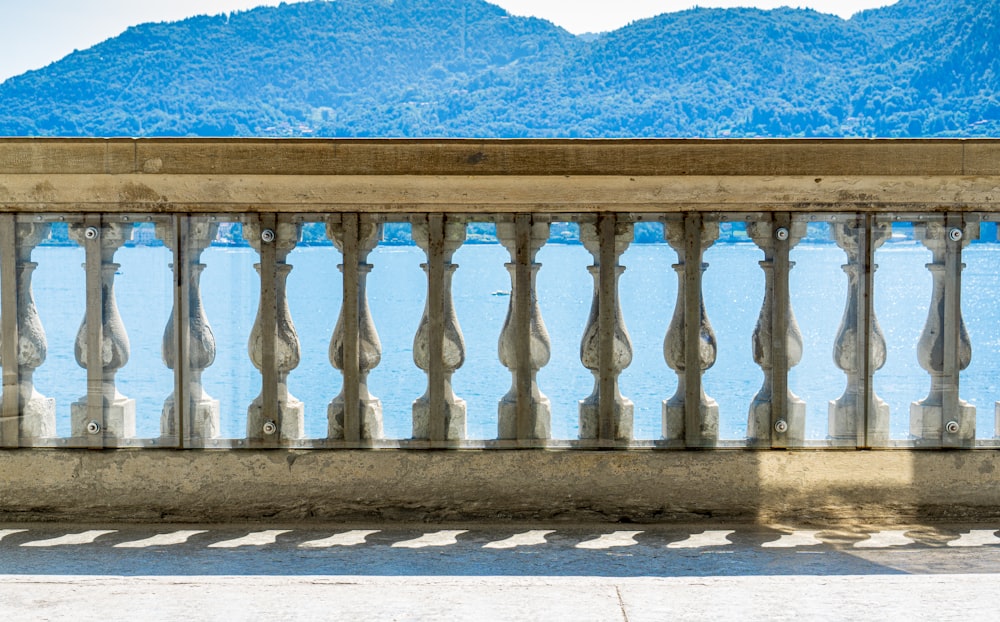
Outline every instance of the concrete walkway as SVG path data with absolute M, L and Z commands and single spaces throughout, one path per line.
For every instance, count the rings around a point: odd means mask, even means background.
M 1000 540 L 994 525 L 806 528 L 723 525 L 650 526 L 642 525 L 390 525 L 310 526 L 74 525 L 4 524 L 0 526 L 0 615 L 9 620 L 207 620 L 647 620 L 826 619 L 995 620 L 1000 604 Z

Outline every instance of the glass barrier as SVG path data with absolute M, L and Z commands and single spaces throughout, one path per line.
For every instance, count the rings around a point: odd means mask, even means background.
M 330 404 L 342 389 L 342 374 L 331 363 L 330 346 L 343 298 L 342 256 L 327 234 L 327 222 L 319 217 L 300 218 L 300 240 L 287 257 L 288 273 L 286 286 L 288 306 L 298 343 L 298 364 L 290 371 L 287 382 L 289 394 L 301 402 L 303 409 L 303 422 L 301 438 L 283 438 L 285 444 L 303 444 L 297 442 L 322 440 L 328 437 Z
M 588 431 L 581 429 L 581 402 L 594 392 L 595 377 L 581 362 L 581 342 L 588 324 L 588 317 L 593 303 L 594 279 L 589 268 L 595 260 L 581 242 L 581 226 L 579 222 L 548 222 L 548 234 L 542 246 L 542 237 L 533 231 L 533 243 L 540 246 L 532 269 L 535 280 L 539 316 L 547 336 L 549 355 L 542 363 L 537 375 L 538 390 L 549 400 L 551 430 L 550 439 L 557 441 L 577 441 Z M 533 333 L 533 339 L 544 340 Z M 592 428 L 588 434 L 596 433 Z M 537 228 L 547 226 L 536 224 Z
M 793 219 L 801 237 L 790 251 L 789 291 L 801 341 L 801 357 L 789 372 L 789 385 L 804 406 L 802 434 L 789 443 L 793 446 L 835 446 L 852 447 L 864 445 L 863 428 L 866 409 L 864 399 L 866 382 L 864 353 L 869 346 L 877 352 L 885 352 L 878 333 L 870 342 L 865 340 L 865 267 L 868 261 L 863 218 L 852 215 L 809 216 Z M 883 357 L 877 354 L 874 361 L 877 367 Z
M 1000 324 L 994 316 L 996 291 L 1000 291 L 1000 245 L 998 241 L 996 220 L 987 220 L 984 214 L 984 220 L 978 224 L 978 234 L 962 250 L 961 299 L 962 316 L 967 328 L 971 351 L 971 362 L 960 374 L 960 396 L 975 409 L 975 438 L 977 446 L 996 447 L 1000 444 L 1000 401 L 1000 383 L 997 378 L 997 371 L 1000 367 Z M 974 215 L 967 215 L 967 221 L 972 219 Z
M 178 314 L 182 319 L 180 332 L 188 336 L 186 346 L 183 340 L 175 343 L 189 350 L 188 365 L 184 370 L 188 399 L 184 432 L 186 447 L 226 447 L 243 445 L 247 436 L 247 410 L 260 389 L 259 375 L 248 354 L 248 344 L 258 304 L 261 281 L 253 266 L 259 263 L 258 256 L 245 237 L 244 221 L 230 216 L 196 216 L 187 220 L 187 294 L 186 311 Z
M 742 218 L 726 217 L 707 221 L 718 227 L 718 239 L 709 247 L 709 235 L 705 240 L 703 284 L 702 290 L 707 321 L 713 329 L 716 344 L 715 361 L 709 366 L 711 356 L 707 355 L 704 363 L 707 367 L 703 377 L 703 386 L 708 398 L 716 403 L 718 408 L 718 438 L 721 444 L 744 445 L 748 437 L 749 408 L 763 384 L 764 375 L 754 359 L 753 335 L 762 311 L 765 292 L 765 273 L 759 264 L 762 259 L 761 251 L 751 238 L 752 224 L 759 220 L 759 216 L 750 215 Z M 706 409 L 711 411 L 710 400 Z
M 600 263 L 610 259 L 618 276 L 612 370 L 604 379 L 615 392 L 618 445 L 638 447 L 730 446 L 783 447 L 970 447 L 996 444 L 1000 393 L 991 373 L 1000 364 L 997 327 L 986 311 L 996 285 L 996 223 L 971 215 L 749 214 L 617 215 L 610 230 L 597 214 L 521 220 L 511 216 L 354 215 L 354 246 L 346 245 L 348 226 L 342 215 L 155 216 L 151 215 L 23 215 L 16 218 L 20 446 L 111 447 L 425 447 L 433 434 L 444 434 L 443 446 L 486 447 L 517 443 L 515 327 L 517 238 L 524 234 L 533 263 L 527 272 L 537 305 L 529 304 L 535 400 L 529 411 L 535 445 L 590 447 L 599 441 Z M 356 261 L 358 369 L 348 372 L 344 261 L 349 251 Z M 698 433 L 689 433 L 686 381 L 701 376 Z M 695 333 L 701 341 L 697 373 L 688 373 L 685 340 Z M 347 395 L 359 399 L 357 441 L 347 434 Z M 432 365 L 432 334 L 441 334 L 441 365 Z M 431 295 L 444 306 L 440 322 L 428 308 Z M 785 341 L 775 345 L 770 336 L 784 321 Z M 684 294 L 701 279 L 701 302 Z M 684 317 L 696 311 L 698 330 L 691 334 Z M 786 404 L 774 402 L 775 391 L 786 391 Z M 431 270 L 443 280 L 434 286 L 427 279 Z M 432 375 L 443 392 L 432 396 Z M 599 242 L 614 238 L 612 252 Z M 98 355 L 101 369 L 88 365 Z
M 502 365 L 498 353 L 498 342 L 506 320 L 512 287 L 510 274 L 504 265 L 510 261 L 509 254 L 496 237 L 496 225 L 492 222 L 475 221 L 467 223 L 465 243 L 454 254 L 453 300 L 464 341 L 464 364 L 454 373 L 453 384 L 455 394 L 466 402 L 466 437 L 474 441 L 489 441 L 497 438 L 499 433 L 498 405 L 510 386 L 510 371 Z
M 69 236 L 69 216 L 20 216 L 16 223 L 18 288 L 19 340 L 19 350 L 21 433 L 20 445 L 24 446 L 71 445 L 74 434 L 71 422 L 71 405 L 87 393 L 87 374 L 76 361 L 74 348 L 85 305 L 86 285 L 81 267 L 85 259 L 84 249 Z M 80 434 L 81 445 L 86 439 Z
M 668 245 L 664 223 L 657 221 L 640 221 L 633 224 L 633 237 L 631 243 L 621 256 L 620 263 L 623 268 L 618 291 L 623 320 L 632 344 L 631 362 L 620 375 L 621 393 L 632 401 L 634 410 L 633 439 L 642 442 L 659 442 L 664 436 L 664 402 L 669 401 L 679 387 L 676 371 L 671 365 L 678 363 L 669 356 L 665 358 L 665 342 L 672 342 L 673 332 L 682 328 L 676 323 L 684 318 L 677 315 L 678 308 L 683 312 L 683 301 L 678 297 L 679 277 L 683 279 L 683 266 L 679 265 L 676 251 Z
M 964 400 L 959 387 L 959 372 L 968 366 L 971 358 L 971 343 L 961 315 L 959 288 L 963 250 L 978 234 L 977 226 L 951 222 L 942 215 L 897 216 L 876 220 L 891 226 L 891 234 L 885 244 L 876 251 L 875 308 L 886 338 L 886 364 L 875 376 L 875 391 L 889 405 L 888 430 L 875 430 L 870 435 L 871 446 L 901 446 L 932 447 L 972 445 L 975 437 L 975 407 Z
M 161 432 L 159 417 L 163 398 L 173 391 L 173 374 L 163 364 L 160 351 L 162 330 L 173 305 L 171 255 L 156 232 L 173 220 L 169 217 L 109 215 L 103 217 L 27 216 L 18 217 L 19 297 L 22 352 L 31 353 L 21 365 L 22 393 L 21 414 L 22 446 L 78 446 L 82 447 L 177 446 L 176 435 Z M 100 361 L 100 368 L 93 369 L 92 361 Z

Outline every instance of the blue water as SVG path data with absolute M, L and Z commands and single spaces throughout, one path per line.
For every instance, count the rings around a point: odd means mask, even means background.
M 720 405 L 720 432 L 723 439 L 743 439 L 748 407 L 764 376 L 751 357 L 751 337 L 763 296 L 762 252 L 752 244 L 716 244 L 706 254 L 705 305 L 718 339 L 718 360 L 705 376 L 705 389 Z M 468 437 L 485 440 L 496 437 L 496 403 L 510 385 L 510 375 L 497 358 L 497 342 L 510 298 L 492 293 L 510 289 L 506 250 L 496 244 L 467 244 L 455 254 L 454 301 L 466 341 L 467 360 L 454 377 L 454 391 L 468 403 Z M 369 301 L 383 347 L 382 362 L 369 378 L 370 391 L 383 400 L 386 438 L 411 437 L 411 403 L 425 391 L 426 377 L 412 362 L 412 343 L 423 308 L 426 289 L 422 252 L 414 246 L 380 246 L 370 255 Z M 622 256 L 621 305 L 634 348 L 633 364 L 621 374 L 621 392 L 635 403 L 635 438 L 655 439 L 661 436 L 661 403 L 676 390 L 676 376 L 665 364 L 661 347 L 676 301 L 675 253 L 666 245 L 634 245 Z M 207 392 L 221 401 L 223 434 L 234 439 L 245 436 L 246 407 L 260 391 L 260 380 L 247 355 L 247 341 L 256 311 L 259 284 L 253 266 L 257 254 L 250 248 L 212 247 L 203 254 L 202 298 L 218 344 L 215 364 L 203 374 Z M 173 376 L 161 360 L 161 342 L 172 299 L 169 250 L 140 246 L 118 250 L 117 302 L 131 342 L 131 360 L 118 374 L 119 391 L 137 401 L 139 437 L 158 437 L 162 402 L 173 390 Z M 548 244 L 539 252 L 538 297 L 552 344 L 552 360 L 539 374 L 540 389 L 552 400 L 553 437 L 560 439 L 577 437 L 577 402 L 592 392 L 593 378 L 579 361 L 579 345 L 592 298 L 591 256 L 579 245 Z M 846 257 L 834 244 L 801 244 L 792 251 L 791 297 L 806 346 L 802 362 L 791 371 L 790 388 L 807 403 L 807 436 L 813 440 L 826 437 L 828 402 L 840 396 L 846 377 L 832 362 L 833 343 L 845 302 L 847 278 L 840 268 Z M 930 379 L 916 362 L 916 344 L 925 320 L 930 297 L 929 252 L 914 242 L 891 243 L 877 252 L 876 311 L 888 343 L 888 363 L 875 376 L 876 392 L 891 405 L 893 438 L 906 438 L 910 403 L 926 396 Z M 341 294 L 340 255 L 332 246 L 294 249 L 287 261 L 294 266 L 288 281 L 289 307 L 301 341 L 301 363 L 288 378 L 291 392 L 305 403 L 307 436 L 325 437 L 327 404 L 341 389 L 341 376 L 328 362 L 329 340 L 339 312 Z M 74 361 L 73 344 L 84 310 L 83 250 L 76 247 L 39 247 L 32 258 L 39 264 L 33 279 L 37 307 L 48 336 L 48 359 L 34 374 L 39 392 L 57 399 L 58 434 L 69 436 L 69 405 L 85 394 L 86 374 Z M 964 253 L 963 311 L 973 344 L 973 363 L 962 375 L 962 397 L 977 406 L 979 438 L 993 438 L 994 402 L 1000 398 L 1000 324 L 997 310 L 1000 246 L 977 243 Z

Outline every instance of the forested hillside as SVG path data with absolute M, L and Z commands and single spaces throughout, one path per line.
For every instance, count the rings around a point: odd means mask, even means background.
M 598 37 L 577 37 L 546 21 L 512 16 L 483 0 L 339 0 L 293 4 L 171 23 L 137 25 L 115 38 L 0 84 L 0 135 L 115 136 L 452 136 L 503 137 L 984 136 L 1000 134 L 1000 0 L 906 0 L 844 20 L 808 10 L 696 9 L 642 20 Z

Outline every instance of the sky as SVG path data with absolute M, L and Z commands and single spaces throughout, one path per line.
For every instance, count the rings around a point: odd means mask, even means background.
M 130 26 L 147 22 L 175 21 L 199 14 L 217 14 L 280 3 L 272 0 L 108 0 L 0 0 L 0 81 L 29 70 L 41 68 L 79 49 L 85 49 L 121 33 Z M 632 21 L 664 13 L 688 9 L 695 5 L 706 7 L 753 6 L 764 9 L 785 6 L 809 8 L 847 18 L 861 10 L 892 4 L 894 0 L 522 0 L 491 0 L 514 15 L 531 15 L 546 19 L 574 33 L 598 32 L 616 29 Z

